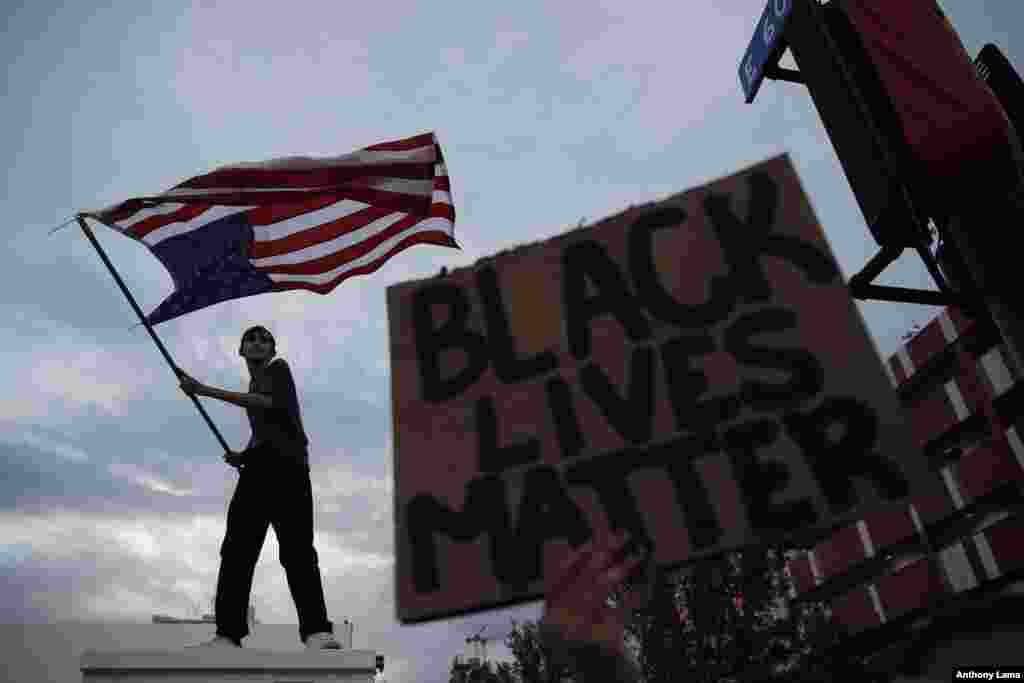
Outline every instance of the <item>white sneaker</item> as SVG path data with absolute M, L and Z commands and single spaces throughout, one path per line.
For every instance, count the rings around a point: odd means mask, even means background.
M 332 633 L 328 632 L 320 632 L 309 635 L 305 642 L 306 648 L 310 650 L 337 649 L 342 649 L 341 644 L 337 641 Z
M 190 648 L 202 648 L 206 647 L 221 648 L 241 648 L 241 645 L 237 644 L 228 637 L 217 635 L 210 640 L 202 643 L 186 646 Z

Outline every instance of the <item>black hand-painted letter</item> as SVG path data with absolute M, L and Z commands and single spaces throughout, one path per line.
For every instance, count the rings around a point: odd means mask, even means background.
M 562 253 L 563 269 L 563 303 L 570 351 L 577 360 L 585 360 L 591 352 L 590 320 L 606 313 L 612 313 L 634 343 L 650 339 L 652 330 L 639 305 L 629 290 L 625 277 L 600 244 L 593 241 L 581 241 L 566 247 Z M 591 281 L 599 293 L 589 298 L 586 293 L 586 279 Z
M 623 439 L 632 444 L 643 444 L 651 439 L 653 428 L 654 405 L 653 396 L 654 364 L 655 354 L 651 347 L 638 347 L 633 349 L 630 358 L 628 386 L 622 397 L 601 368 L 591 361 L 580 370 L 580 380 L 585 392 L 597 406 L 608 422 Z
M 629 234 L 629 258 L 631 274 L 639 297 L 649 312 L 658 319 L 682 328 L 704 328 L 726 318 L 734 306 L 736 297 L 728 278 L 724 276 L 712 277 L 710 281 L 710 298 L 704 303 L 697 305 L 682 304 L 673 298 L 660 282 L 654 260 L 653 236 L 656 231 L 685 223 L 688 217 L 686 211 L 678 207 L 663 207 L 654 209 L 638 218 L 631 226 Z M 688 259 L 686 254 L 677 254 L 680 260 Z M 699 268 L 699 263 L 691 266 Z
M 757 455 L 758 447 L 771 445 L 778 437 L 780 430 L 778 423 L 773 420 L 764 419 L 732 427 L 725 432 L 724 439 L 727 452 L 736 474 L 740 488 L 747 503 L 750 523 L 756 531 L 769 533 L 789 531 L 819 521 L 812 501 L 806 498 L 785 503 L 776 503 L 772 501 L 773 496 L 784 491 L 791 478 L 789 468 L 780 462 L 760 460 Z
M 515 562 L 510 533 L 504 481 L 496 475 L 489 475 L 469 482 L 462 511 L 452 510 L 433 497 L 424 494 L 413 497 L 406 505 L 405 520 L 411 546 L 413 583 L 418 593 L 434 592 L 440 589 L 441 581 L 435 535 L 439 533 L 459 542 L 468 542 L 485 533 L 490 536 L 490 564 L 495 568 Z
M 760 334 L 786 331 L 794 328 L 797 323 L 797 316 L 789 310 L 778 308 L 768 308 L 745 314 L 729 326 L 724 335 L 724 349 L 743 365 L 783 370 L 791 374 L 789 381 L 779 384 L 750 381 L 744 381 L 741 390 L 744 403 L 756 409 L 773 410 L 794 409 L 802 402 L 813 397 L 822 389 L 824 381 L 824 371 L 820 363 L 813 354 L 803 349 L 762 347 L 751 344 L 751 338 Z
M 702 401 L 697 400 L 710 388 L 707 376 L 702 370 L 690 368 L 690 359 L 709 354 L 717 350 L 713 340 L 708 334 L 698 335 L 694 334 L 671 339 L 662 344 L 660 349 L 668 391 L 677 429 L 711 436 L 718 424 L 728 421 L 738 416 L 742 407 L 740 397 L 735 394 L 719 396 Z
M 775 233 L 779 200 L 778 184 L 770 175 L 757 171 L 748 176 L 751 191 L 750 208 L 747 220 L 742 220 L 733 212 L 728 195 L 709 193 L 704 200 L 704 208 L 717 234 L 731 272 L 732 286 L 750 301 L 765 301 L 771 298 L 772 289 L 763 270 L 762 258 L 767 255 L 783 259 L 802 270 L 810 281 L 819 285 L 830 284 L 839 274 L 831 258 L 815 246 L 795 236 Z
M 831 397 L 806 415 L 794 414 L 784 417 L 784 423 L 795 441 L 799 444 L 830 505 L 836 514 L 846 512 L 859 502 L 854 485 L 854 478 L 864 478 L 870 480 L 881 494 L 892 501 L 908 495 L 909 483 L 897 464 L 877 453 L 878 419 L 869 406 L 852 397 Z M 829 433 L 832 427 L 840 427 L 842 433 L 837 440 Z
M 442 283 L 426 287 L 416 292 L 413 307 L 413 318 L 416 350 L 424 400 L 437 403 L 454 398 L 478 380 L 488 366 L 487 342 L 484 336 L 467 328 L 470 304 L 463 290 L 454 284 Z M 468 355 L 467 366 L 451 378 L 441 378 L 440 360 L 441 352 L 447 349 L 462 349 Z M 448 306 L 449 316 L 439 329 L 433 328 L 432 307 L 435 303 Z
M 582 451 L 586 444 L 585 437 L 582 432 L 576 412 L 570 387 L 566 381 L 559 377 L 553 377 L 545 382 L 545 387 L 548 398 L 549 409 L 552 417 L 563 460 L 573 459 L 581 455 Z
M 528 584 L 540 578 L 542 571 L 542 552 L 544 543 L 554 538 L 565 538 L 570 545 L 577 546 L 589 539 L 593 533 L 583 514 L 570 497 L 557 471 L 551 466 L 540 466 L 530 470 L 524 475 L 523 494 L 519 504 L 519 513 L 515 533 L 515 556 L 514 565 L 500 568 L 497 578 L 512 589 L 525 589 Z
M 492 363 L 498 379 L 504 383 L 514 383 L 539 376 L 558 367 L 558 357 L 550 351 L 545 351 L 528 358 L 520 358 L 516 351 L 495 270 L 492 265 L 484 265 L 476 273 L 479 292 L 484 312 L 487 330 L 487 339 Z
M 704 452 L 702 439 L 694 437 L 685 437 L 663 444 L 659 444 L 643 450 L 631 449 L 606 454 L 575 463 L 566 470 L 566 481 L 571 486 L 586 486 L 594 489 L 614 530 L 625 529 L 637 543 L 653 547 L 653 540 L 649 536 L 627 478 L 631 472 L 643 469 L 655 469 L 664 471 L 672 482 L 676 496 L 676 501 L 685 519 L 692 549 L 697 550 L 715 545 L 721 537 L 722 532 L 708 493 L 693 464 L 693 458 Z
M 538 439 L 532 438 L 500 448 L 497 443 L 497 418 L 493 399 L 489 397 L 481 397 L 475 403 L 475 419 L 478 438 L 478 467 L 481 472 L 496 473 L 512 467 L 538 461 L 540 456 L 540 445 Z

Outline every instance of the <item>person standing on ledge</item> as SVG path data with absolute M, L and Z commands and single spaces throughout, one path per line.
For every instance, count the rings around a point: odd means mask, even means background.
M 248 635 L 247 612 L 255 567 L 270 524 L 273 528 L 279 544 L 281 561 L 298 615 L 300 640 L 310 649 L 340 649 L 327 614 L 317 554 L 313 544 L 313 504 L 308 457 L 308 439 L 303 429 L 295 384 L 287 362 L 277 357 L 275 339 L 265 327 L 255 326 L 243 332 L 239 354 L 245 358 L 251 377 L 248 393 L 238 393 L 203 385 L 179 369 L 180 388 L 188 395 L 209 396 L 246 409 L 252 432 L 250 442 L 242 453 L 230 451 L 224 460 L 239 470 L 240 476 L 229 506 L 215 600 L 216 636 L 201 646 L 241 647 L 241 640 Z

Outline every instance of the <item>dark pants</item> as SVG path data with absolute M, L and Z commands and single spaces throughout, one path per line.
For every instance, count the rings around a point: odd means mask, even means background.
M 313 544 L 313 500 L 308 466 L 289 463 L 244 465 L 228 509 L 226 534 L 220 551 L 221 559 L 215 605 L 216 633 L 239 642 L 249 634 L 247 614 L 254 572 L 268 529 L 272 525 L 279 544 L 279 556 L 298 615 L 300 640 L 304 641 L 308 635 L 318 632 L 333 632 L 333 624 L 328 621 L 317 554 Z

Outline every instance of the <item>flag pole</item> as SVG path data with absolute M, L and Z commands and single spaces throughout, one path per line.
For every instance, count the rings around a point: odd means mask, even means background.
M 177 377 L 180 371 L 161 341 L 157 336 L 152 326 L 144 315 L 130 292 L 95 237 L 93 233 L 85 221 L 83 216 L 79 214 L 76 218 L 82 230 L 95 249 L 127 299 L 142 323 L 146 328 L 162 355 Z M 195 395 L 193 393 L 190 398 L 227 454 L 231 451 L 228 445 Z

